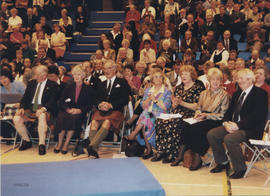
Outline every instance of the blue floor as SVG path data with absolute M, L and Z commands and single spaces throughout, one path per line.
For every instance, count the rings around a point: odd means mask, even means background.
M 164 196 L 165 194 L 164 190 L 158 182 L 138 158 L 127 158 L 125 159 L 110 159 L 88 160 L 61 162 L 35 163 L 31 164 L 21 164 L 1 165 L 1 195 L 6 196 L 83 196 L 98 195 L 119 196 L 124 195 L 131 196 L 155 196 Z

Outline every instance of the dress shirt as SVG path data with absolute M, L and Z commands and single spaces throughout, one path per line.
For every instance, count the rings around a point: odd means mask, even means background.
M 42 96 L 46 85 L 47 79 L 42 82 L 37 84 L 37 86 L 34 97 L 33 96 L 32 104 L 34 104 L 34 100 L 36 96 L 38 96 L 38 104 L 41 105 L 42 101 Z M 41 85 L 39 94 L 40 95 L 36 95 L 38 87 L 38 85 Z

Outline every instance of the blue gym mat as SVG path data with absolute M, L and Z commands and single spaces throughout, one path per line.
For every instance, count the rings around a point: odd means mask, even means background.
M 164 190 L 158 182 L 139 159 L 140 158 L 126 158 L 122 159 L 110 159 L 82 160 L 63 162 L 50 162 L 42 163 L 20 164 L 15 164 L 1 165 L 1 195 L 4 196 L 87 196 L 94 195 L 123 196 L 164 196 L 165 194 Z

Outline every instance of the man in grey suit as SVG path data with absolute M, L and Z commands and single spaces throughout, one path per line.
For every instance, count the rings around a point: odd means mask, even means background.
M 229 161 L 225 151 L 223 142 L 228 150 L 228 154 L 232 163 L 234 173 L 230 175 L 230 178 L 237 179 L 243 177 L 246 171 L 246 166 L 240 143 L 247 141 L 249 139 L 262 139 L 266 117 L 268 112 L 268 105 L 267 92 L 253 85 L 255 78 L 253 72 L 249 69 L 243 69 L 238 72 L 238 82 L 240 89 L 233 94 L 231 102 L 227 112 L 225 114 L 223 120 L 223 126 L 218 127 L 210 130 L 207 136 L 209 144 L 212 148 L 216 164 L 218 165 L 209 172 L 214 173 L 218 173 L 225 169 L 229 169 Z
M 180 70 L 181 62 L 178 60 L 176 60 L 173 66 L 173 71 L 166 73 L 166 75 L 168 78 L 173 88 L 174 87 L 178 85 L 182 82 L 180 75 Z

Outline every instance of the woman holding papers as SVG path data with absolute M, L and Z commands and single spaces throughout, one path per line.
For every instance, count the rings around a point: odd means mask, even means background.
M 209 147 L 208 141 L 206 136 L 208 131 L 213 128 L 217 127 L 221 125 L 221 120 L 223 117 L 229 106 L 230 99 L 229 95 L 221 86 L 223 79 L 223 75 L 221 71 L 217 68 L 209 68 L 207 76 L 210 84 L 210 88 L 202 92 L 200 96 L 198 104 L 183 104 L 189 108 L 196 111 L 194 117 L 195 123 L 188 126 L 183 129 L 181 141 L 183 140 L 181 150 L 184 152 L 185 149 L 190 149 L 192 153 L 192 162 L 190 168 L 191 171 L 199 169 L 202 165 L 202 161 L 200 157 L 204 155 L 207 151 Z M 182 160 L 183 156 L 181 153 L 178 160 Z
M 196 71 L 194 67 L 189 65 L 185 65 L 180 68 L 180 74 L 182 81 L 182 83 L 176 87 L 174 94 L 171 98 L 172 102 L 172 107 L 170 113 L 176 114 L 178 113 L 182 115 L 182 118 L 189 118 L 194 116 L 195 111 L 187 107 L 185 107 L 183 103 L 189 104 L 193 104 L 198 102 L 200 94 L 205 88 L 202 82 L 197 79 L 197 75 Z M 183 125 L 188 123 L 183 122 L 181 118 L 170 118 L 172 119 L 165 120 L 161 119 L 157 119 L 156 124 L 156 148 L 157 152 L 151 160 L 152 161 L 158 161 L 162 160 L 163 163 L 167 163 L 174 162 L 178 154 L 181 138 L 181 134 Z
M 171 105 L 171 92 L 165 85 L 165 76 L 161 69 L 154 69 L 150 76 L 153 86 L 149 88 L 147 88 L 142 99 L 141 103 L 143 111 L 139 118 L 135 129 L 128 137 L 129 140 L 133 140 L 137 137 L 138 142 L 142 145 L 145 145 L 147 150 L 143 156 L 144 160 L 150 158 L 153 154 L 151 146 L 155 146 L 155 125 L 156 117 L 161 113 L 167 113 Z M 143 134 L 138 134 L 141 132 Z

